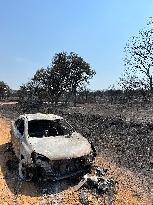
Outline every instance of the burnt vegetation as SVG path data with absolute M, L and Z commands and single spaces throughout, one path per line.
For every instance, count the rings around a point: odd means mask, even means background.
M 31 80 L 31 81 L 21 87 L 19 91 L 13 93 L 11 97 L 6 99 L 10 100 L 17 99 L 19 104 L 1 106 L 1 114 L 12 119 L 23 113 L 34 113 L 38 112 L 59 114 L 71 122 L 75 129 L 80 132 L 92 142 L 96 148 L 98 152 L 102 152 L 112 157 L 116 163 L 139 173 L 145 174 L 148 178 L 150 183 L 151 180 L 150 175 L 152 173 L 153 165 L 152 157 L 153 153 L 152 147 L 153 141 L 152 135 L 153 130 L 152 109 L 152 90 L 143 88 L 131 89 L 131 87 L 126 89 L 112 89 L 103 91 L 99 90 L 95 91 L 91 91 L 86 87 L 90 79 L 94 76 L 95 71 L 91 69 L 90 65 L 75 53 L 71 53 L 61 52 L 53 57 L 51 65 L 46 68 L 39 69 Z
M 88 88 L 89 81 L 96 73 L 86 61 L 76 53 L 71 53 L 63 52 L 55 54 L 50 65 L 46 68 L 39 69 L 28 83 L 20 87 L 19 91 L 12 91 L 3 83 L 0 84 L 1 99 L 16 100 L 19 102 L 13 105 L 1 105 L 0 114 L 4 116 L 12 119 L 16 118 L 19 114 L 26 113 L 35 113 L 37 112 L 58 114 L 70 121 L 74 128 L 88 138 L 94 145 L 97 151 L 111 157 L 115 163 L 136 173 L 143 176 L 147 184 L 148 193 L 151 193 L 153 177 L 153 117 L 153 94 L 152 70 L 153 62 L 153 36 L 152 19 L 150 19 L 146 29 L 141 30 L 138 36 L 132 37 L 127 44 L 125 48 L 125 70 L 124 74 L 120 80 L 120 89 L 115 89 L 91 91 Z

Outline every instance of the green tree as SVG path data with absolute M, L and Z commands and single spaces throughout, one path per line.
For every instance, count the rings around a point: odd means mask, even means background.
M 61 52 L 56 54 L 55 55 L 52 60 L 51 65 L 47 67 L 47 69 L 42 68 L 38 70 L 30 82 L 29 82 L 25 85 L 21 87 L 21 96 L 25 95 L 28 98 L 34 96 L 35 99 L 47 99 L 51 102 L 56 105 L 61 97 L 63 97 L 67 103 L 68 99 L 72 99 L 75 105 L 76 103 L 76 98 L 77 90 L 82 86 L 86 84 L 89 84 L 89 80 L 95 75 L 95 71 L 91 69 L 90 65 L 81 57 L 77 54 L 72 52 L 69 54 L 66 52 Z
M 153 21 L 150 17 L 149 21 L 144 29 L 140 30 L 138 35 L 131 38 L 129 40 L 124 49 L 125 55 L 124 62 L 125 68 L 123 76 L 120 79 L 120 85 L 125 89 L 143 89 L 153 91 L 153 40 Z
M 53 75 L 54 82 L 53 85 L 53 89 L 54 91 L 58 90 L 59 91 L 55 94 L 57 97 L 57 101 L 61 95 L 64 94 L 67 100 L 71 98 L 72 98 L 75 106 L 76 102 L 76 98 L 77 90 L 81 87 L 86 84 L 89 84 L 89 80 L 95 75 L 95 72 L 85 60 L 77 54 L 73 52 L 69 54 L 65 52 L 60 52 L 62 53 L 55 54 L 55 55 L 52 62 L 52 66 L 49 70 Z

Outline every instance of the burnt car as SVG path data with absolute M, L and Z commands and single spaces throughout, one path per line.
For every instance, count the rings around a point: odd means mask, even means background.
M 73 127 L 65 120 L 61 117 L 57 115 L 51 114 L 47 114 L 38 113 L 34 114 L 25 114 L 20 116 L 16 121 L 12 121 L 11 132 L 11 140 L 15 154 L 19 160 L 19 175 L 22 180 L 29 181 L 38 176 L 42 178 L 47 177 L 51 178 L 53 180 L 57 180 L 74 176 L 89 171 L 92 164 L 96 155 L 95 150 L 91 143 L 87 142 L 89 141 L 79 133 L 75 131 Z

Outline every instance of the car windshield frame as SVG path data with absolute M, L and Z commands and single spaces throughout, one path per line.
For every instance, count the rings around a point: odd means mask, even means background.
M 53 136 L 51 137 L 67 136 L 71 136 L 72 133 L 76 131 L 74 129 L 66 120 L 62 119 L 51 120 L 45 119 L 35 119 L 28 121 L 28 130 L 27 128 L 28 135 L 30 138 L 33 137 L 38 138 L 49 137 Z

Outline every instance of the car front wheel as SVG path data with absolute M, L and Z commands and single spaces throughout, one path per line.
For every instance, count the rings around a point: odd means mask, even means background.
M 20 160 L 19 167 L 19 176 L 21 180 L 26 181 L 31 181 L 32 180 L 34 175 L 34 171 L 32 167 L 28 167 L 21 161 Z

